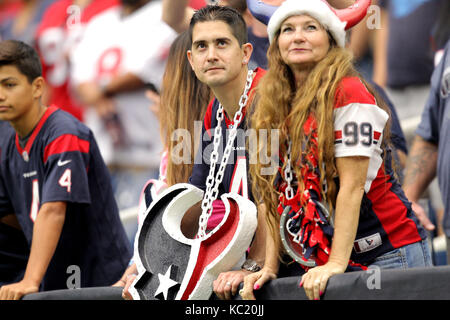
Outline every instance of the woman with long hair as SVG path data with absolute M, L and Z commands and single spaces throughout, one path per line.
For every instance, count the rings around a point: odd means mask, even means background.
M 163 78 L 159 113 L 161 135 L 167 151 L 167 166 L 165 176 L 166 181 L 169 186 L 179 183 L 186 183 L 191 174 L 194 161 L 194 154 L 197 149 L 198 141 L 194 137 L 195 121 L 202 121 L 205 114 L 208 103 L 212 98 L 210 89 L 207 85 L 198 80 L 188 61 L 186 55 L 186 51 L 191 48 L 191 41 L 188 33 L 184 32 L 179 35 L 172 45 L 168 57 L 168 61 Z M 178 137 L 177 132 L 182 134 Z M 185 150 L 188 154 L 184 154 Z
M 345 48 L 345 30 L 359 22 L 366 13 L 371 0 L 358 0 L 358 4 L 343 10 L 333 9 L 323 0 L 287 0 L 273 12 L 268 25 L 270 45 L 268 52 L 269 68 L 258 88 L 259 99 L 250 122 L 257 133 L 264 132 L 268 135 L 276 128 L 279 133 L 279 166 L 277 175 L 263 175 L 263 161 L 254 161 L 250 171 L 254 190 L 258 191 L 259 201 L 265 203 L 267 228 L 271 235 L 266 242 L 266 259 L 263 269 L 246 277 L 242 297 L 253 299 L 253 289 L 258 290 L 267 280 L 289 275 L 302 275 L 301 285 L 309 299 L 319 299 L 332 275 L 354 270 L 364 270 L 373 264 L 385 268 L 400 268 L 432 265 L 424 230 L 419 224 L 395 177 L 391 164 L 389 140 L 389 109 L 373 90 L 355 70 L 352 55 Z M 258 150 L 272 150 L 270 145 L 271 138 L 258 139 Z

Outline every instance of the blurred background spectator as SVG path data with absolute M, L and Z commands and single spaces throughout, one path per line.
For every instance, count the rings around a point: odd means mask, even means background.
M 11 39 L 20 40 L 30 45 L 34 46 L 35 33 L 45 11 L 55 0 L 26 0 L 16 1 L 8 0 L 5 4 L 7 12 L 0 14 L 0 40 L 7 40 Z
M 145 0 L 121 0 L 119 5 L 104 11 L 92 18 L 86 27 L 79 43 L 71 53 L 72 72 L 71 76 L 79 98 L 85 106 L 84 121 L 94 132 L 104 159 L 110 170 L 117 202 L 120 210 L 138 206 L 140 192 L 147 180 L 157 177 L 162 149 L 157 116 L 149 110 L 145 90 L 150 87 L 153 91 L 159 91 L 170 45 L 176 36 L 175 32 L 161 20 L 161 2 Z
M 44 103 L 48 105 L 55 105 L 64 110 L 70 113 L 81 121 L 83 120 L 83 109 L 80 102 L 75 99 L 70 81 L 70 73 L 71 69 L 69 57 L 71 52 L 80 40 L 85 26 L 95 15 L 103 11 L 119 4 L 119 0 L 57 0 L 45 12 L 36 33 L 36 48 L 39 52 L 43 68 L 43 75 L 47 82 L 47 92 Z
M 425 104 L 430 88 L 430 80 L 434 67 L 434 52 L 432 44 L 432 31 L 442 6 L 446 0 L 418 0 L 414 1 L 392 0 L 378 0 L 381 10 L 381 27 L 383 31 L 382 36 L 377 38 L 376 46 L 379 53 L 375 58 L 374 81 L 386 88 L 387 92 L 396 108 L 401 120 L 419 116 Z

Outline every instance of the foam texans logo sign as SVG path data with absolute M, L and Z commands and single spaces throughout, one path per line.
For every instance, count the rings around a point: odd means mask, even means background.
M 217 277 L 222 272 L 231 270 L 242 258 L 250 244 L 257 226 L 256 207 L 251 201 L 239 195 L 230 193 L 222 195 L 221 200 L 225 203 L 226 212 L 221 222 L 217 227 L 202 238 L 190 239 L 186 238 L 181 231 L 180 227 L 183 217 L 187 210 L 203 199 L 203 191 L 189 184 L 177 184 L 163 191 L 147 208 L 136 236 L 134 257 L 138 270 L 138 275 L 129 290 L 134 300 L 205 300 L 209 298 L 212 292 L 212 283 Z

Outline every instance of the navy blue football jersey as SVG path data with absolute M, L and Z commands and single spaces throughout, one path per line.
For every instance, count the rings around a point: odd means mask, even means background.
M 4 151 L 6 143 L 11 140 L 15 133 L 14 129 L 10 125 L 7 121 L 0 120 L 0 159 L 6 159 L 7 157 Z M 0 193 L 0 218 L 6 215 L 10 214 L 14 212 L 10 204 L 9 197 L 8 199 L 7 194 Z M 0 173 L 0 190 L 5 190 L 5 181 Z
M 83 124 L 67 113 L 54 107 L 49 107 L 31 134 L 25 146 L 21 147 L 17 133 L 1 146 L 0 173 L 3 181 L 0 185 L 0 216 L 6 213 L 15 212 L 29 245 L 31 245 L 34 222 L 43 203 L 61 201 L 67 203 L 65 221 L 59 242 L 41 285 L 41 290 L 67 289 L 67 279 L 71 274 L 69 270 L 78 267 L 80 271 L 80 283 L 82 287 L 111 285 L 119 279 L 126 268 L 132 254 L 130 245 L 120 219 L 117 205 L 114 198 L 108 170 L 102 158 L 92 132 Z
M 23 277 L 29 256 L 29 250 L 27 242 L 22 231 L 6 224 L 0 222 L 0 286 L 20 281 Z M 0 120 L 0 156 L 1 158 L 2 145 L 12 137 L 15 132 L 8 122 Z M 6 211 L 8 207 L 3 207 L 9 205 L 9 200 L 0 198 L 0 208 L 5 208 L 2 213 L 0 211 L 0 219 L 7 214 L 14 214 L 11 207 L 10 212 Z M 4 182 L 0 174 L 0 188 L 4 188 Z
M 358 77 L 344 77 L 337 89 L 334 104 L 334 150 L 335 158 L 343 157 L 360 156 L 369 158 L 369 164 L 364 187 L 364 193 L 361 204 L 357 231 L 351 256 L 352 261 L 365 265 L 370 265 L 379 256 L 395 249 L 426 239 L 426 233 L 411 208 L 411 204 L 406 197 L 391 165 L 392 160 L 391 149 L 387 146 L 382 148 L 383 134 L 384 128 L 389 117 L 385 111 L 378 107 L 376 99 L 368 90 Z M 284 166 L 280 162 L 280 168 L 274 184 L 279 192 L 284 192 L 286 185 L 281 169 Z M 337 176 L 335 180 L 339 191 L 339 180 Z
M 377 106 L 377 101 L 358 77 L 344 77 L 336 91 L 334 110 L 334 124 L 335 141 L 334 145 L 335 157 L 362 156 L 369 158 L 369 163 L 361 206 L 357 232 L 351 259 L 358 263 L 368 263 L 380 255 L 401 247 L 426 239 L 426 234 L 412 210 L 411 205 L 404 194 L 391 166 L 391 153 L 388 148 L 382 149 L 383 133 L 389 115 Z M 351 130 L 358 127 L 357 131 Z
M 222 182 L 219 186 L 219 196 L 230 192 L 239 194 L 253 201 L 253 197 L 249 186 L 248 167 L 248 153 L 246 150 L 246 130 L 247 122 L 245 118 L 245 109 L 243 110 L 244 116 L 239 124 L 236 138 L 233 145 L 231 153 L 226 165 Z M 206 112 L 202 127 L 202 139 L 199 145 L 199 150 L 197 151 L 193 168 L 189 183 L 205 191 L 206 189 L 206 179 L 208 176 L 210 168 L 210 156 L 213 150 L 214 130 L 218 123 L 216 115 L 219 107 L 219 101 L 215 98 L 209 105 Z M 219 146 L 219 157 L 216 166 L 215 177 L 218 171 L 229 134 L 229 127 L 232 123 L 232 119 L 230 119 L 224 109 L 224 119 L 221 123 L 222 132 L 221 143 Z M 256 67 L 254 79 L 249 92 L 249 105 L 253 99 L 254 95 L 254 89 L 261 78 L 265 74 L 265 70 Z

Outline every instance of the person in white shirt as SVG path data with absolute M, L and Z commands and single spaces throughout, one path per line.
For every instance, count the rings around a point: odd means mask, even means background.
M 140 191 L 148 179 L 157 177 L 162 146 L 159 135 L 159 125 L 157 117 L 149 109 L 145 91 L 147 87 L 158 91 L 160 86 L 169 48 L 177 34 L 161 20 L 161 1 L 139 0 L 121 0 L 121 5 L 102 12 L 90 21 L 78 46 L 71 56 L 73 67 L 72 78 L 79 96 L 84 104 L 90 107 L 85 111 L 85 122 L 93 131 L 99 144 L 102 155 L 111 172 L 116 197 L 120 210 L 138 205 Z

